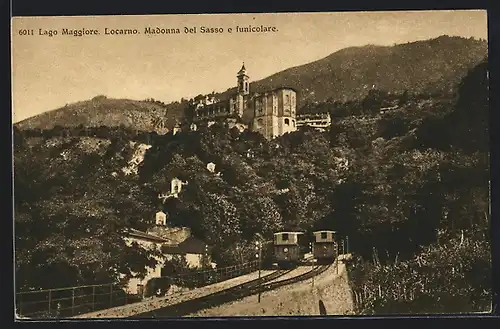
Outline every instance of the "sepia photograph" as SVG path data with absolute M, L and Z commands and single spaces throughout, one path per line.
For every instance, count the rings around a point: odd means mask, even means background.
M 13 17 L 11 21 L 14 253 L 15 320 L 55 320 L 331 316 L 354 317 L 367 316 L 487 314 L 493 311 L 490 200 L 488 22 L 486 10 L 425 10 L 344 12 Z

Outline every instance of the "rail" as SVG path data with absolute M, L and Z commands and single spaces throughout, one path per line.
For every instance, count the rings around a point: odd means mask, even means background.
M 16 293 L 16 313 L 19 318 L 55 318 L 70 317 L 75 315 L 132 303 L 141 300 L 136 296 L 127 294 L 123 288 L 113 283 L 106 284 L 78 286 L 23 292 Z
M 303 281 L 314 277 L 326 271 L 332 264 L 317 266 L 307 272 L 288 279 L 271 282 L 293 271 L 293 269 L 285 270 L 277 270 L 259 279 L 255 279 L 224 290 L 193 299 L 182 302 L 132 316 L 131 318 L 146 318 L 169 317 L 178 317 L 197 312 L 203 309 L 214 307 L 249 296 L 266 291 L 275 289 L 279 287 Z
M 154 278 L 148 281 L 146 289 L 146 297 L 147 297 L 157 294 L 164 296 L 175 295 L 179 296 L 190 292 L 190 289 L 197 288 L 228 280 L 238 276 L 248 274 L 258 269 L 259 261 L 255 260 L 250 262 L 221 268 L 195 272 L 196 273 L 185 273 L 174 276 L 163 276 Z
M 131 317 L 132 318 L 145 318 L 168 317 L 176 317 L 185 315 L 196 312 L 203 309 L 223 304 L 230 301 L 245 297 L 251 291 L 266 282 L 274 280 L 292 271 L 293 270 L 278 270 L 259 278 L 245 282 L 232 287 L 197 298 L 187 300 L 183 302 L 171 305 L 154 310 L 138 314 Z
M 269 283 L 259 287 L 259 290 L 264 291 L 273 290 L 283 286 L 304 281 L 314 277 L 324 272 L 330 268 L 331 264 L 327 265 L 320 265 L 307 272 L 297 276 L 290 278 Z
M 181 295 L 189 293 L 191 289 L 227 280 L 242 275 L 250 273 L 258 269 L 259 260 L 220 268 L 180 274 L 173 276 L 165 276 L 153 278 L 147 282 L 143 295 L 128 293 L 123 285 L 112 283 L 68 287 L 18 292 L 15 299 L 17 318 L 65 318 L 142 301 L 146 297 L 157 296 Z

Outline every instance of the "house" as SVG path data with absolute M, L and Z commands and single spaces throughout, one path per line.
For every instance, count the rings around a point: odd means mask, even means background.
M 297 115 L 297 127 L 308 126 L 315 129 L 319 131 L 324 131 L 331 126 L 331 115 L 327 112 L 322 113 L 302 113 Z
M 143 295 L 145 287 L 149 280 L 163 276 L 161 274 L 166 262 L 176 256 L 184 257 L 189 266 L 193 268 L 200 268 L 205 260 L 210 263 L 213 268 L 215 265 L 210 258 L 211 247 L 202 241 L 191 235 L 190 229 L 182 227 L 171 227 L 167 226 L 167 215 L 162 211 L 158 211 L 156 214 L 155 226 L 149 229 L 145 232 L 133 229 L 129 229 L 124 239 L 128 246 L 135 242 L 145 249 L 160 251 L 161 256 L 155 257 L 157 263 L 154 268 L 148 268 L 146 276 L 142 278 L 137 277 L 131 278 L 127 284 L 126 289 L 128 293 Z
M 158 226 L 165 226 L 167 222 L 167 214 L 162 211 L 158 211 L 155 215 L 155 224 Z
M 207 164 L 207 170 L 212 173 L 216 172 L 215 171 L 216 165 L 212 162 L 211 162 Z
M 184 182 L 179 179 L 175 177 L 171 181 L 171 188 L 169 192 L 165 193 L 159 193 L 158 195 L 158 199 L 162 199 L 164 203 L 168 198 L 178 198 L 181 191 L 183 185 L 188 185 L 188 182 Z
M 183 185 L 187 185 L 189 183 L 185 182 L 184 182 L 179 179 L 175 177 L 171 181 L 171 194 L 175 196 L 176 197 L 178 197 L 178 194 L 181 192 L 182 188 Z
M 202 267 L 204 258 L 210 255 L 211 249 L 207 244 L 193 236 L 190 236 L 183 241 L 177 244 L 166 244 L 162 246 L 161 250 L 166 256 L 169 260 L 176 255 L 184 256 L 187 262 L 190 267 L 198 268 Z
M 161 245 L 169 242 L 169 240 L 148 233 L 133 229 L 130 229 L 124 238 L 127 245 L 131 246 L 134 242 L 143 248 L 150 250 L 157 250 L 161 251 Z M 147 272 L 144 278 L 136 277 L 131 278 L 124 289 L 130 294 L 136 294 L 141 295 L 143 294 L 143 290 L 149 280 L 153 278 L 161 276 L 161 270 L 164 266 L 166 257 L 155 257 L 155 260 L 159 263 L 153 268 L 147 268 Z M 134 272 L 133 275 L 137 275 Z

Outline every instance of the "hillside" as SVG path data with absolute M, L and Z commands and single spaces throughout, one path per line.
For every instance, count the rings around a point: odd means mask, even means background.
M 184 111 L 183 106 L 186 104 L 176 102 L 167 105 L 157 101 L 141 101 L 126 99 L 114 99 L 103 96 L 97 96 L 90 100 L 78 102 L 29 118 L 15 124 L 21 130 L 38 128 L 41 129 L 50 129 L 55 126 L 68 127 L 76 127 L 81 125 L 85 127 L 97 127 L 101 126 L 114 127 L 122 126 L 141 131 L 153 131 L 155 126 L 160 120 L 164 121 L 167 127 L 172 127 L 175 123 L 175 119 L 181 117 Z
M 119 274 L 144 273 L 147 266 L 154 264 L 153 254 L 136 246 L 127 247 L 120 235 L 127 228 L 143 229 L 153 225 L 155 212 L 160 208 L 167 212 L 170 225 L 190 227 L 192 234 L 213 246 L 212 255 L 218 267 L 254 259 L 254 240 L 256 232 L 269 240 L 277 230 L 299 230 L 309 234 L 316 229 L 330 229 L 349 237 L 349 252 L 356 256 L 354 289 L 360 291 L 366 286 L 376 289 L 387 284 L 419 292 L 421 296 L 400 292 L 408 308 L 415 310 L 429 301 L 443 305 L 443 312 L 486 309 L 491 304 L 489 190 L 489 140 L 488 63 L 486 59 L 467 72 L 458 85 L 456 98 L 445 101 L 438 95 L 413 93 L 399 99 L 397 108 L 380 114 L 380 105 L 395 95 L 373 92 L 370 102 L 362 102 L 363 111 L 334 120 L 329 131 L 321 132 L 305 129 L 268 141 L 260 134 L 233 130 L 221 123 L 193 131 L 161 135 L 117 127 L 76 128 L 33 131 L 14 128 L 14 161 L 16 252 L 16 283 L 21 290 L 108 282 L 119 279 Z M 177 199 L 169 199 L 163 204 L 158 199 L 158 193 L 168 192 L 173 176 L 188 182 Z M 373 297 L 382 304 L 368 303 L 368 311 L 376 312 L 389 303 L 402 303 L 389 290 L 384 297 Z M 372 259 L 390 267 L 393 274 L 386 276 L 386 267 L 365 265 Z M 97 103 L 112 107 L 113 101 L 100 97 Z M 215 173 L 206 169 L 209 162 L 216 164 Z M 119 100 L 132 106 L 140 102 Z
M 331 100 L 343 102 L 364 98 L 372 88 L 392 93 L 400 93 L 406 90 L 412 93 L 454 92 L 456 84 L 464 77 L 468 70 L 478 64 L 487 54 L 487 42 L 457 37 L 442 36 L 435 39 L 390 46 L 381 46 L 369 45 L 361 47 L 352 47 L 340 50 L 322 59 L 303 65 L 290 68 L 258 81 L 251 82 L 250 89 L 257 92 L 283 86 L 295 87 L 298 91 L 299 108 L 307 103 Z M 80 102 L 27 119 L 17 124 L 19 129 L 34 128 L 49 129 L 55 125 L 66 126 L 76 126 L 80 124 L 91 127 L 103 125 L 113 127 L 123 125 L 135 129 L 147 131 L 152 130 L 152 121 L 166 115 L 165 121 L 168 128 L 172 128 L 176 119 L 182 119 L 186 102 L 165 104 L 141 101 L 96 98 L 92 100 Z M 234 87 L 216 95 L 222 99 L 234 92 Z M 243 121 L 248 122 L 253 113 L 244 113 Z M 249 65 L 250 75 L 252 69 Z
M 435 39 L 414 42 L 392 46 L 379 46 L 373 45 L 345 48 L 317 61 L 285 70 L 250 84 L 250 89 L 257 92 L 281 86 L 295 87 L 299 92 L 299 107 L 310 102 L 323 102 L 331 99 L 342 102 L 361 99 L 367 95 L 369 90 L 373 88 L 392 93 L 400 93 L 406 90 L 412 93 L 455 91 L 455 87 L 471 68 L 478 64 L 487 54 L 487 42 L 457 37 L 442 36 Z M 222 94 L 235 91 L 232 89 Z

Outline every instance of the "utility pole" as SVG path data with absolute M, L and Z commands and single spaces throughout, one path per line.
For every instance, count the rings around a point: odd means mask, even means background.
M 259 269 L 258 274 L 259 284 L 258 301 L 260 304 L 261 298 L 261 272 L 262 256 L 262 252 L 261 243 L 258 241 L 255 242 L 256 246 L 255 248 L 257 252 L 256 255 L 257 260 L 258 258 L 259 264 Z
M 335 260 L 336 272 L 338 275 L 339 271 L 338 267 L 339 265 L 339 251 L 338 240 L 336 240 L 335 243 L 335 247 L 336 251 L 335 256 Z
M 310 251 L 313 257 L 311 259 L 311 267 L 312 265 L 311 271 L 314 270 L 314 257 L 313 244 L 311 241 L 309 244 L 310 247 Z M 314 276 L 312 276 L 312 289 L 314 286 Z
M 205 244 L 205 255 L 204 260 L 202 266 L 203 271 L 206 273 L 208 272 L 206 272 L 208 269 L 208 245 Z M 207 284 L 207 281 L 210 282 L 211 282 L 211 274 L 209 271 L 208 274 L 206 277 L 205 281 L 206 281 L 204 284 Z
M 203 263 L 205 264 L 201 264 L 204 266 L 202 267 L 208 267 L 209 263 L 208 254 L 208 245 L 205 245 L 205 261 Z

